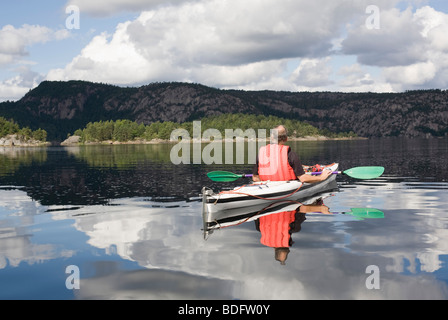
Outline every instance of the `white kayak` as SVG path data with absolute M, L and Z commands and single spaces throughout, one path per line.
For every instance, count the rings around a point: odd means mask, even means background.
M 336 175 L 333 175 L 324 181 L 311 184 L 307 183 L 303 183 L 297 180 L 293 181 L 273 181 L 257 182 L 245 185 L 229 190 L 223 191 L 216 193 L 212 190 L 205 188 L 202 189 L 203 214 L 214 214 L 216 212 L 260 205 L 267 205 L 271 202 L 287 200 L 296 200 L 305 199 L 313 196 L 319 193 L 335 188 Z M 338 168 L 338 164 L 325 165 L 320 168 L 325 168 L 336 172 Z

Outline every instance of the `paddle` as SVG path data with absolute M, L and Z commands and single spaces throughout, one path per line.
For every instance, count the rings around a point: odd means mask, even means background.
M 385 213 L 377 209 L 369 208 L 352 208 L 350 212 L 331 212 L 332 215 L 340 215 L 338 214 L 346 215 L 350 215 L 360 219 L 381 219 L 385 218 Z M 316 214 L 320 214 L 323 212 L 312 212 L 312 213 Z
M 371 166 L 373 167 L 358 167 L 352 168 L 342 172 L 340 171 L 333 172 L 333 174 L 344 174 L 352 178 L 359 179 L 363 180 L 374 179 L 379 177 L 384 173 L 385 169 L 384 167 L 375 167 Z M 322 173 L 320 172 L 314 172 L 310 174 L 313 175 L 319 175 Z
M 345 212 L 341 214 L 356 216 L 355 217 L 363 219 L 381 219 L 385 217 L 385 213 L 377 209 L 369 208 L 352 208 L 350 212 Z
M 333 172 L 333 174 L 344 174 L 350 177 L 357 179 L 374 179 L 379 177 L 383 174 L 385 169 L 382 167 L 356 167 L 342 172 L 338 171 Z M 212 181 L 219 182 L 233 182 L 241 178 L 250 178 L 254 176 L 251 174 L 237 174 L 229 172 L 223 171 L 217 171 L 206 174 Z M 321 172 L 308 173 L 308 174 L 315 175 L 320 175 Z
M 214 171 L 216 172 L 211 172 L 206 175 L 213 181 L 218 182 L 233 182 L 241 178 L 250 178 L 254 176 L 251 174 L 243 174 L 239 175 L 234 173 L 222 171 Z

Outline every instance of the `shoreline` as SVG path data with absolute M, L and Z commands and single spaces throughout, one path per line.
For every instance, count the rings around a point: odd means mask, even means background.
M 92 142 L 93 141 L 83 142 L 79 141 L 80 137 L 76 136 L 72 136 L 58 145 L 63 146 L 73 146 L 106 145 L 146 145 L 169 144 L 177 144 L 181 141 L 177 141 L 158 139 L 148 140 L 140 139 L 129 141 L 122 142 L 109 140 Z M 363 140 L 368 140 L 368 138 L 360 137 L 351 137 L 333 138 L 322 136 L 308 136 L 310 137 L 294 138 L 288 138 L 288 141 L 292 142 L 299 141 L 328 141 Z M 223 143 L 230 142 L 234 143 L 239 141 L 235 138 L 230 140 L 226 139 L 215 140 L 205 139 L 197 140 L 199 139 L 190 139 L 189 143 L 209 143 L 216 142 Z M 252 139 L 244 138 L 244 142 L 250 142 L 271 141 L 268 139 Z
M 32 139 L 25 140 L 20 136 L 13 134 L 14 135 L 9 135 L 0 138 L 0 147 L 7 148 L 25 148 L 42 147 L 46 147 L 51 145 L 51 143 L 49 142 L 44 142 Z

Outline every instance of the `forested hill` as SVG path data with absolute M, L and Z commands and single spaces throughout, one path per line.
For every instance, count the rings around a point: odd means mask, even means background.
M 197 84 L 177 83 L 154 83 L 146 86 L 130 88 L 81 81 L 53 82 L 45 81 L 18 101 L 0 103 L 0 115 L 8 119 L 13 119 L 22 126 L 27 126 L 34 130 L 41 128 L 48 132 L 48 139 L 61 141 L 77 129 L 85 127 L 87 123 L 103 120 L 127 119 L 148 125 L 157 121 L 167 121 L 182 122 L 198 120 L 205 116 L 233 113 L 239 113 L 271 115 L 304 121 L 320 129 L 327 129 L 333 132 L 355 132 L 358 136 L 367 137 L 402 136 L 412 137 L 443 136 L 448 134 L 448 90 L 436 90 L 412 91 L 402 93 L 358 93 L 251 91 L 221 90 Z

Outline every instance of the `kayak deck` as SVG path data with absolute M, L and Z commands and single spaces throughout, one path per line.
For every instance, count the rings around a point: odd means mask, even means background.
M 317 193 L 322 192 L 328 189 L 331 184 L 334 188 L 333 184 L 336 179 L 336 175 L 333 175 L 324 181 L 311 184 L 307 183 L 303 183 L 297 180 L 293 181 L 273 181 L 257 182 L 241 186 L 227 191 L 223 191 L 216 193 L 209 189 L 204 188 L 202 192 L 203 204 L 203 210 L 210 213 L 219 211 L 252 206 L 260 204 L 267 204 L 270 202 L 285 200 L 297 200 L 302 198 L 311 197 Z M 338 163 L 325 166 L 320 166 L 320 168 L 328 168 L 335 172 L 338 168 Z M 312 172 L 314 166 L 304 166 L 305 171 Z

